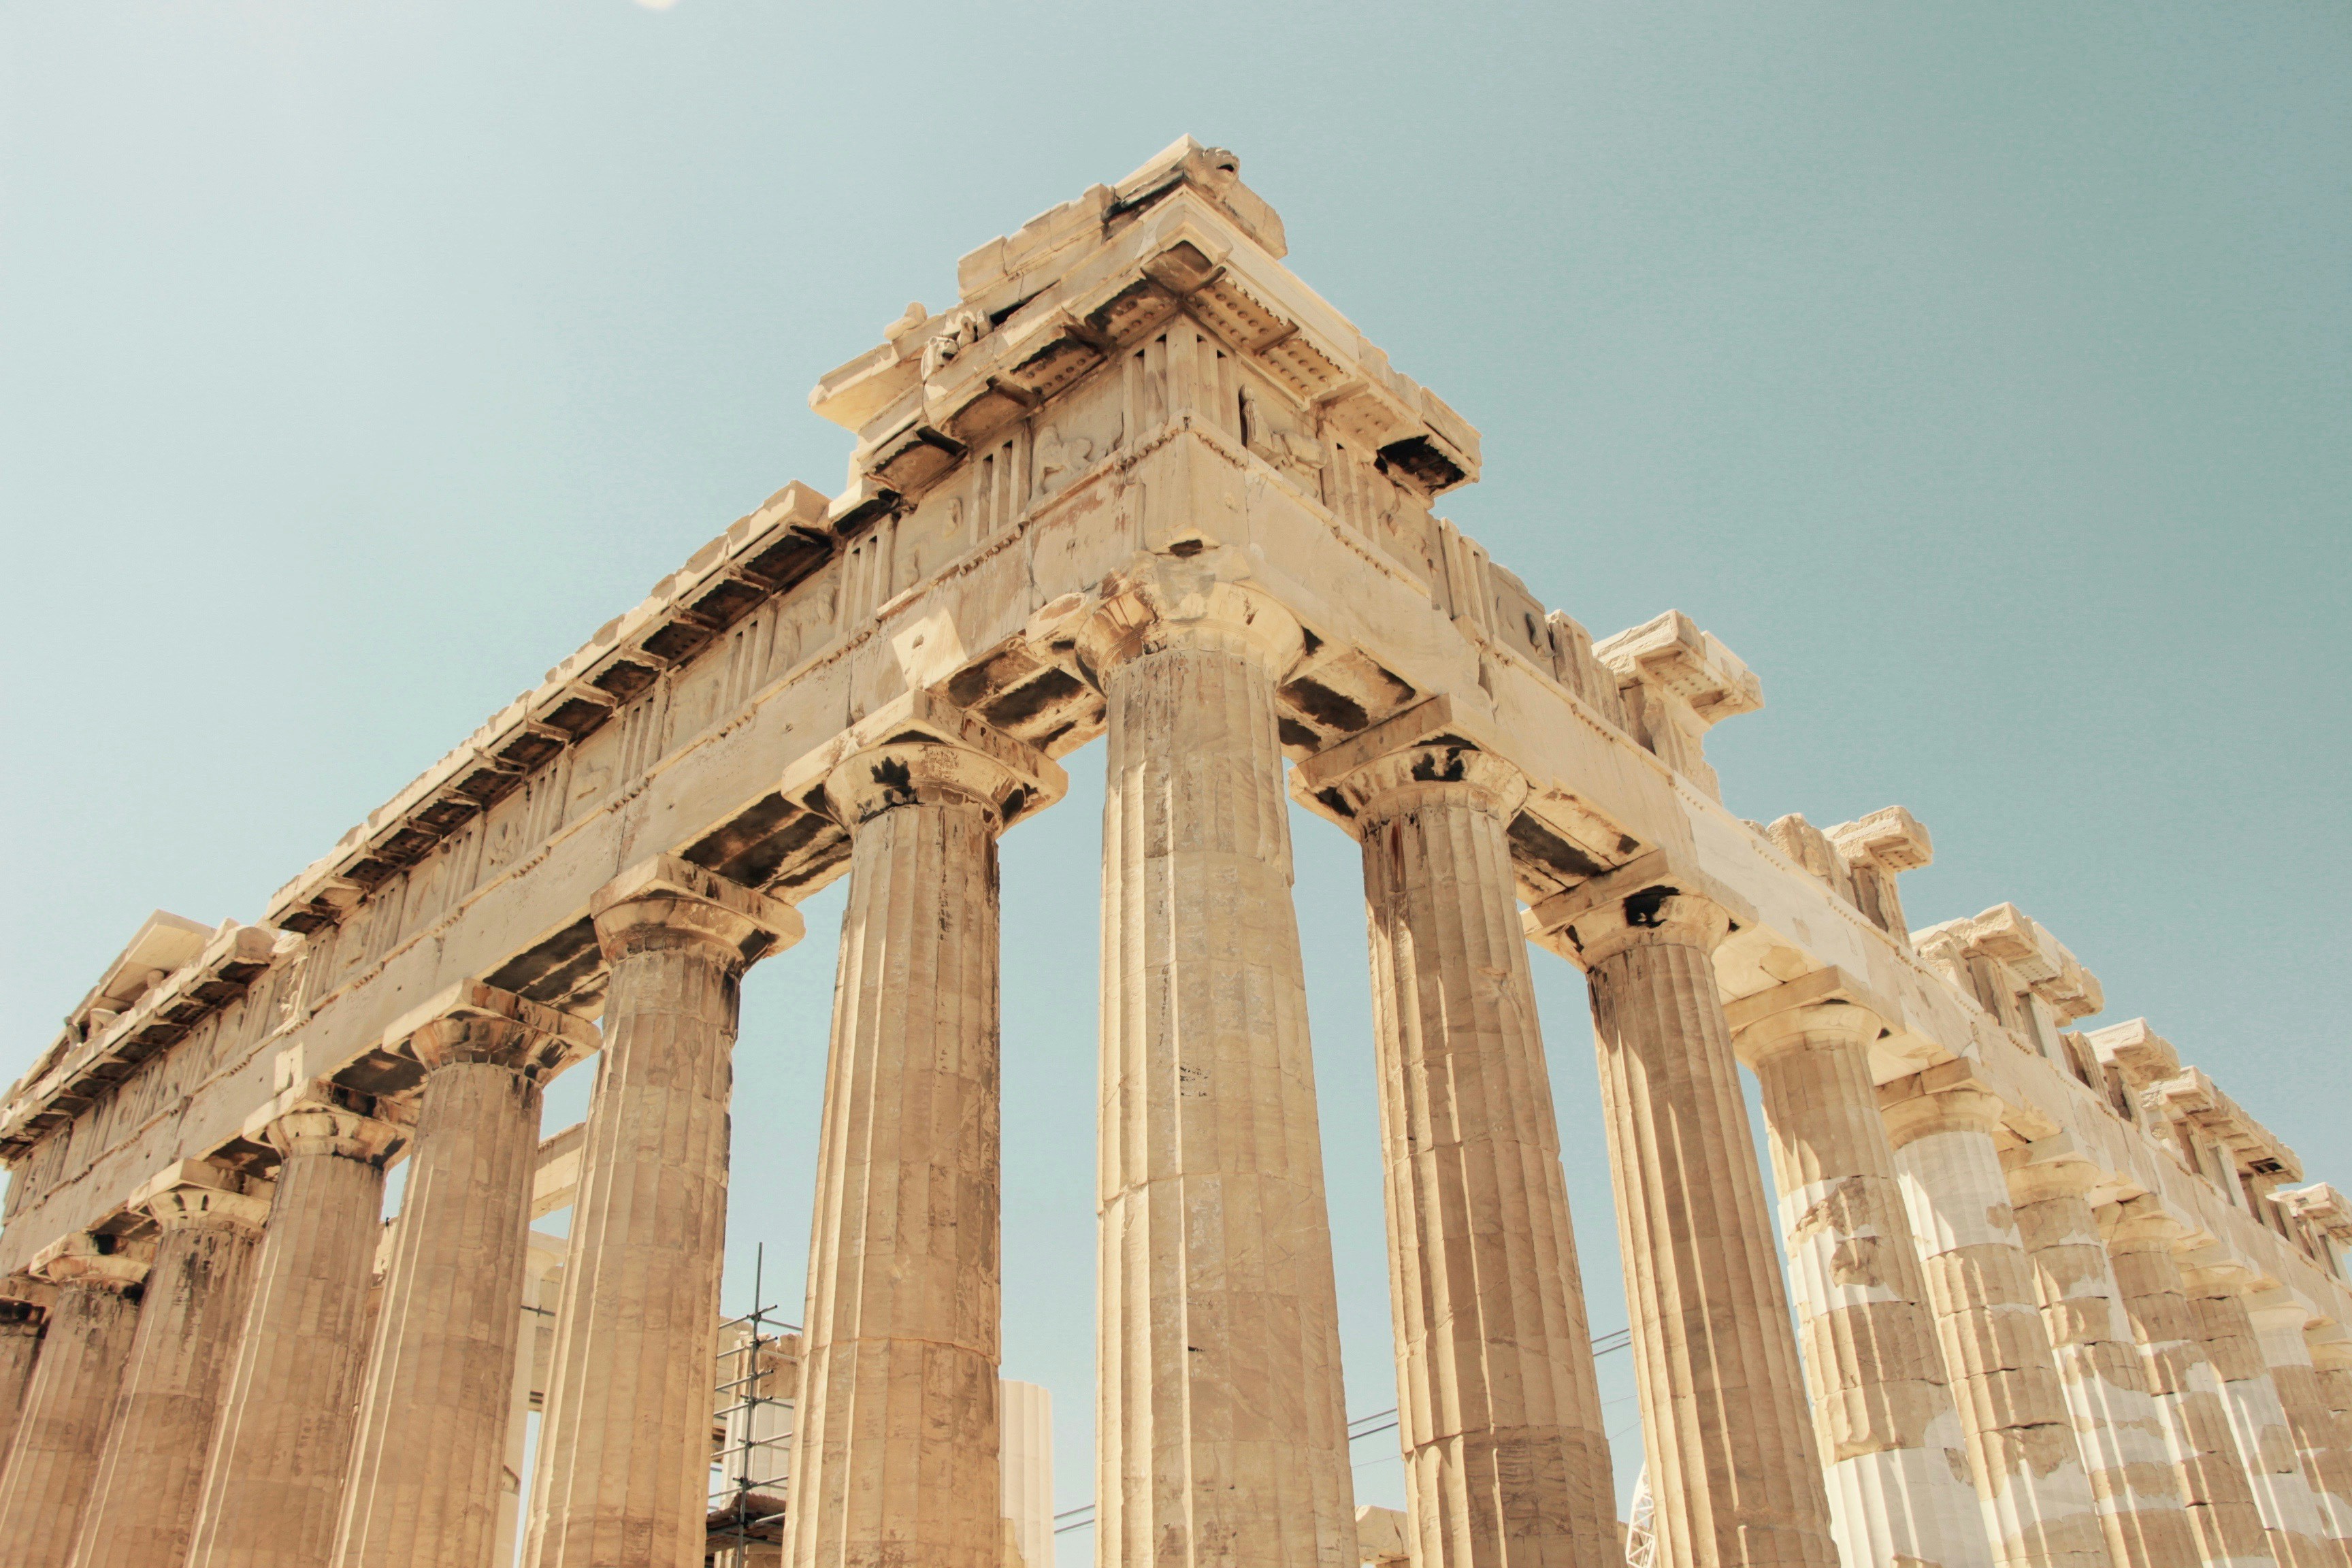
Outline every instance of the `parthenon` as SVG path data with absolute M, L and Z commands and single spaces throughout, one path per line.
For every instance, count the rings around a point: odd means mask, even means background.
M 1589 987 L 1659 1568 L 2352 1568 L 2352 1205 L 2144 1019 L 2114 1023 L 2085 964 L 2013 904 L 1913 929 L 1899 882 L 1933 854 L 1927 828 L 1900 805 L 1832 826 L 1733 817 L 1705 753 L 1711 726 L 1762 705 L 1759 676 L 1678 611 L 1596 641 L 1433 509 L 1480 472 L 1479 434 L 1284 267 L 1284 226 L 1225 152 L 1186 141 L 962 258 L 950 310 L 914 308 L 810 395 L 856 443 L 837 494 L 791 482 L 730 526 L 283 887 L 252 924 L 148 921 L 0 1105 L 0 1568 L 1050 1568 L 1035 1391 L 1001 1381 L 998 837 L 1062 799 L 1062 757 L 1104 735 L 1096 1556 L 1104 1568 L 1612 1568 L 1627 1561 L 1535 1001 L 1535 964 L 1570 963 Z M 1294 805 L 1361 845 L 1406 1509 L 1357 1507 L 1289 835 Z M 808 896 L 846 876 L 803 1318 L 789 1346 L 720 1322 L 738 985 L 754 963 L 793 963 Z M 730 1443 L 766 1455 L 757 1530 L 711 1512 L 713 1456 Z M 541 1127 L 546 1084 L 593 1061 L 585 1123 Z M 1740 1067 L 1759 1085 L 1769 1171 L 1757 1160 Z M 515 1485 L 526 1409 L 539 1430 L 527 1487 Z M 387 1170 L 406 1163 L 397 1220 L 383 1224 Z

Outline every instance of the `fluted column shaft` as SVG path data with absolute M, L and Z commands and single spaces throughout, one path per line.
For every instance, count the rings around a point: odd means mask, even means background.
M 1762 1182 L 1711 955 L 1729 929 L 1719 906 L 1665 886 L 1605 900 L 1551 929 L 1558 949 L 1584 966 L 1594 1020 L 1651 1489 L 1657 1506 L 1662 1562 L 1676 1568 L 1830 1568 L 1838 1562 L 1822 1472 Z
M 1108 697 L 1109 734 L 1104 833 L 1100 1154 L 1097 1548 L 1103 1567 L 1352 1568 L 1357 1562 L 1332 1263 L 1275 704 L 1276 679 L 1301 645 L 1295 623 L 1232 585 L 1172 571 L 1156 607 L 1129 601 L 1094 622 L 1083 646 Z
M 2238 1271 L 2231 1268 L 2185 1268 L 2182 1275 L 2200 1337 L 2221 1383 L 2223 1405 L 2252 1486 L 2255 1503 L 2282 1568 L 2341 1568 L 2343 1559 L 2332 1542 L 2324 1539 L 2321 1510 L 2314 1487 L 2302 1470 L 2301 1456 L 2260 1346 Z
M 43 1309 L 31 1303 L 0 1299 L 0 1478 L 4 1478 L 6 1458 L 39 1353 L 43 1330 Z
M 320 1568 L 331 1552 L 364 1367 L 366 1298 L 380 1235 L 384 1159 L 405 1133 L 362 1100 L 294 1089 L 256 1131 L 280 1152 L 281 1161 L 236 1352 L 206 1470 L 187 1568 Z
M 541 1082 L 595 1043 L 593 1027 L 500 991 L 467 984 L 460 1010 L 424 1024 L 407 1044 L 425 1069 L 398 1226 L 381 1300 L 333 1560 L 341 1568 L 490 1568 L 497 1542 L 529 1229 L 529 1210 L 541 1111 Z
M 1596 1568 L 1619 1557 L 1614 1490 L 1549 1079 L 1506 832 L 1528 787 L 1522 774 L 1499 757 L 1443 743 L 1384 752 L 1329 783 L 1350 801 L 1361 849 L 1368 918 L 1391 1292 L 1409 1531 L 1423 1568 Z M 1314 765 L 1354 761 L 1346 746 Z
M 182 1568 L 201 1496 L 205 1465 L 249 1299 L 268 1200 L 247 1193 L 243 1178 L 212 1167 L 174 1166 L 138 1201 L 159 1226 L 155 1259 L 142 1288 L 142 1304 L 125 1376 L 72 1559 L 74 1568 Z
M 602 1057 L 586 1124 L 524 1556 L 536 1568 L 693 1568 L 702 1563 L 720 1274 L 726 1225 L 730 1093 L 740 974 L 751 959 L 801 934 L 793 910 L 687 863 L 663 858 L 636 868 L 597 894 L 591 907 L 610 973 Z
M 790 1470 L 787 1561 L 798 1568 L 995 1568 L 1003 1554 L 996 1392 L 1001 1349 L 998 836 L 1004 802 L 1054 765 L 1031 752 L 1018 770 L 989 754 L 944 744 L 904 743 L 858 752 L 832 773 L 826 795 L 854 836 L 849 891 L 843 919 L 813 1227 L 794 1461 Z
M 142 1259 L 97 1250 L 92 1238 L 76 1237 L 63 1250 L 47 1249 L 34 1269 L 56 1286 L 44 1340 L 0 1479 L 0 1545 L 9 1568 L 64 1568 L 69 1560 L 128 1363 L 140 1310 L 134 1293 L 146 1267 Z
M 2275 1561 L 2224 1405 L 2218 1374 L 2208 1354 L 2171 1245 L 2176 1228 L 2149 1198 L 2101 1206 L 2095 1211 L 2118 1289 L 2171 1449 L 2200 1558 L 2210 1568 L 2250 1568 Z
M 1882 1028 L 1876 1016 L 1847 1002 L 1822 1002 L 1780 1008 L 1740 1028 L 1736 1047 L 1758 1075 L 1815 1428 L 1825 1465 L 1831 1510 L 1845 1568 L 1886 1568 L 1923 1562 L 1955 1568 L 1991 1563 L 1990 1545 L 1920 1263 L 1914 1247 L 1869 1063 L 1869 1047 Z
M 2087 1196 L 2095 1173 L 2080 1162 L 2052 1159 L 2011 1163 L 2008 1184 L 2048 1339 L 2112 1554 L 2124 1568 L 2193 1568 L 2200 1556 L 2171 1447 L 2120 1300 L 2120 1291 Z
M 2000 1101 L 1967 1082 L 1928 1092 L 1908 1080 L 1881 1091 L 1904 1193 L 1998 1563 L 2011 1568 L 2111 1568 L 2108 1548 L 2040 1310 L 1993 1135 Z
M 2352 1563 L 2352 1429 L 2329 1406 L 2322 1374 L 2315 1363 L 2305 1334 L 2303 1310 L 2291 1305 L 2256 1312 L 2255 1324 L 2260 1347 L 2319 1512 L 2319 1535 L 2336 1552 L 2339 1565 Z

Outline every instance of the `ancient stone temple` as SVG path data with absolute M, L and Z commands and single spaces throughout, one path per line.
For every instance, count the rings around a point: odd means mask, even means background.
M 1575 964 L 1591 994 L 1643 1425 L 1649 1562 L 1690 1568 L 2352 1568 L 2352 1207 L 2144 1021 L 2079 1029 L 2105 1003 L 2084 965 L 2014 906 L 1912 930 L 1898 884 L 1931 856 L 1928 832 L 1900 806 L 1830 827 L 1732 817 L 1704 753 L 1710 726 L 1759 707 L 1759 678 L 1679 612 L 1596 641 L 1433 510 L 1479 471 L 1478 434 L 1283 266 L 1284 228 L 1225 153 L 1187 142 L 965 256 L 950 309 L 913 308 L 811 397 L 857 444 L 837 495 L 791 483 L 730 525 L 238 924 L 150 921 L 0 1107 L 8 1183 L 0 1262 L 0 1563 L 17 1568 L 552 1568 L 788 1563 L 797 1568 L 1043 1568 L 1054 1549 L 1040 1392 L 1000 1382 L 999 1018 L 998 837 L 1062 797 L 1062 756 L 1104 739 L 1097 1550 L 1104 1568 L 1603 1568 L 1625 1558 L 1533 989 L 1535 964 Z M 1405 1508 L 1356 1507 L 1290 848 L 1294 805 L 1360 843 L 1371 954 Z M 799 963 L 800 902 L 847 877 L 802 1332 L 719 1321 L 738 989 L 750 964 Z M 541 1126 L 548 1080 L 593 1060 L 585 1123 Z M 1769 1170 L 1755 1157 L 1740 1066 L 1760 1080 Z M 386 1169 L 408 1166 L 398 1222 L 382 1225 Z M 530 1409 L 541 1412 L 533 1474 L 517 1476 Z M 568 1242 L 531 1227 L 568 1205 Z

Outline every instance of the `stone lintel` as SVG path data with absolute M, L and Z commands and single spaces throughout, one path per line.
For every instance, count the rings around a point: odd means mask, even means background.
M 1056 802 L 1067 792 L 1067 773 L 1042 752 L 996 729 L 934 690 L 915 688 L 868 714 L 787 766 L 778 789 L 785 799 L 839 818 L 826 786 L 838 768 L 862 753 L 894 745 L 939 746 L 976 753 L 1009 775 L 1013 784 L 997 802 L 1007 828 Z
M 482 1020 L 520 1026 L 530 1042 L 518 1049 L 518 1067 L 536 1081 L 546 1081 L 569 1064 L 601 1049 L 602 1038 L 594 1025 L 583 1018 L 469 977 L 447 988 L 394 1023 L 383 1035 L 381 1047 L 386 1053 L 422 1060 L 432 1052 L 429 1047 L 420 1047 L 418 1037 L 438 1025 Z

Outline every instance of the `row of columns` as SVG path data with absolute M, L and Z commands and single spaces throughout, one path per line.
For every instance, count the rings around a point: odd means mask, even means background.
M 1619 1557 L 1612 1476 L 1528 956 L 1528 934 L 1584 969 L 1591 995 L 1660 1558 L 1678 1568 L 2340 1566 L 2352 1514 L 2346 1371 L 2315 1365 L 2284 1311 L 2258 1322 L 2224 1268 L 2181 1268 L 2152 1204 L 2095 1205 L 2089 1168 L 2046 1150 L 2003 1161 L 1991 1097 L 1950 1072 L 1876 1089 L 1868 1054 L 1883 1026 L 1832 987 L 1794 985 L 1725 1010 L 1712 960 L 1730 921 L 1712 900 L 1653 876 L 1602 878 L 1519 915 L 1507 836 L 1526 780 L 1432 709 L 1324 752 L 1295 782 L 1339 805 L 1362 848 L 1409 1531 L 1423 1564 L 1598 1567 Z M 326 1085 L 292 1089 L 254 1124 L 281 1158 L 270 1195 L 212 1166 L 178 1167 L 141 1194 L 152 1246 L 79 1237 L 45 1255 L 47 1345 L 34 1359 L 28 1314 L 0 1314 L 0 1418 L 16 1422 L 0 1478 L 0 1540 L 26 1568 L 487 1568 L 498 1535 L 542 1082 L 596 1040 L 575 1021 L 475 985 L 405 1037 L 424 1076 L 413 1115 Z M 1203 566 L 1171 569 L 1101 608 L 1079 640 L 1108 704 L 1101 1044 L 1098 1553 L 1102 1563 L 1352 1568 L 1357 1560 L 1331 1263 L 1275 695 L 1302 636 L 1284 611 Z M 994 1402 L 1001 1310 L 997 835 L 1063 780 L 1042 754 L 963 720 L 884 736 L 840 759 L 823 789 L 853 843 L 825 1091 L 786 1557 L 798 1567 L 997 1568 L 1002 1560 Z M 691 865 L 658 858 L 600 891 L 590 910 L 611 976 L 524 1549 L 532 1568 L 700 1563 L 728 1163 L 730 1065 L 744 967 L 802 935 L 794 911 Z M 366 1323 L 385 1157 L 407 1142 L 411 1174 L 381 1302 Z M 1759 1075 L 1790 1274 L 1783 1281 L 1738 1075 L 1741 1058 Z

